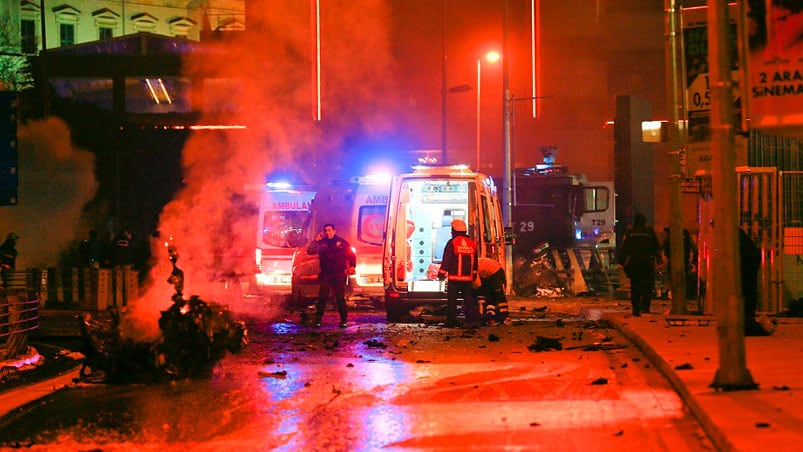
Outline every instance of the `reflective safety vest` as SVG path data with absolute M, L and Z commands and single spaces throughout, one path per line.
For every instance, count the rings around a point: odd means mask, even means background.
M 458 235 L 449 241 L 445 247 L 444 254 L 439 273 L 447 275 L 449 281 L 465 281 L 469 282 L 475 280 L 477 273 L 477 248 L 475 242 L 467 236 L 463 235 Z

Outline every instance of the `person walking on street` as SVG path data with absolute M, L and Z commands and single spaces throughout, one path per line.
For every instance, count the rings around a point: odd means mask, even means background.
M 2 283 L 4 288 L 8 287 L 11 272 L 16 268 L 16 261 L 18 254 L 16 247 L 19 237 L 16 233 L 12 232 L 8 234 L 6 239 L 0 247 L 0 275 L 2 278 Z
M 619 263 L 623 268 L 630 281 L 632 312 L 633 316 L 639 316 L 643 313 L 649 313 L 654 284 L 655 267 L 662 264 L 659 242 L 654 230 L 647 226 L 645 216 L 641 213 L 637 213 L 634 218 L 634 225 L 625 233 L 619 253 Z
M 476 290 L 478 303 L 484 299 L 484 306 L 483 323 L 489 323 L 494 322 L 500 324 L 505 322 L 509 314 L 509 309 L 505 293 L 506 281 L 506 276 L 504 268 L 497 260 L 486 258 L 478 258 L 478 273 L 480 280 L 480 286 Z
M 335 225 L 327 223 L 324 228 L 311 243 L 307 249 L 308 254 L 319 255 L 320 266 L 319 279 L 320 288 L 316 308 L 316 327 L 320 327 L 327 302 L 333 295 L 340 317 L 340 327 L 344 329 L 347 325 L 347 307 L 345 299 L 345 292 L 348 275 L 353 274 L 356 263 L 356 257 L 349 243 L 344 239 L 336 235 Z
M 451 222 L 451 230 L 452 238 L 445 244 L 441 265 L 438 271 L 438 280 L 447 280 L 447 314 L 446 327 L 456 327 L 456 310 L 458 297 L 462 296 L 465 306 L 465 315 L 467 324 L 472 326 L 480 323 L 480 316 L 477 301 L 474 296 L 473 282 L 477 277 L 478 262 L 477 249 L 475 242 L 468 237 L 466 223 L 462 220 L 456 219 Z

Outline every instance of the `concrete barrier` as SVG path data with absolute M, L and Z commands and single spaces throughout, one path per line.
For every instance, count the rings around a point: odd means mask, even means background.
M 126 305 L 138 296 L 138 272 L 129 268 L 117 267 L 111 269 L 101 268 L 48 268 L 44 274 L 45 283 L 42 285 L 49 307 L 67 307 L 83 310 L 104 310 L 112 306 L 121 307 Z

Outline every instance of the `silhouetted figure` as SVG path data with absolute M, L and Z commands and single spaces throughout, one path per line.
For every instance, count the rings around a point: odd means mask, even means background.
M 756 313 L 758 301 L 758 274 L 761 264 L 761 255 L 760 251 L 748 234 L 743 229 L 739 228 L 739 241 L 741 284 L 741 289 L 744 302 L 744 328 L 746 336 L 756 336 L 767 335 L 767 332 L 756 319 Z
M 0 275 L 2 278 L 3 287 L 8 287 L 11 272 L 16 268 L 16 261 L 18 254 L 16 247 L 19 237 L 16 233 L 13 232 L 8 234 L 6 239 L 0 247 Z
M 660 248 L 658 240 L 654 230 L 647 226 L 645 216 L 641 213 L 637 213 L 634 218 L 633 227 L 626 231 L 619 253 L 619 264 L 623 266 L 624 271 L 630 280 L 632 312 L 633 316 L 640 316 L 642 312 L 649 313 L 651 300 L 654 288 L 655 266 L 661 263 Z
M 324 228 L 310 244 L 307 250 L 308 254 L 319 255 L 320 270 L 319 275 L 320 288 L 316 308 L 316 326 L 320 326 L 328 300 L 333 296 L 340 316 L 340 327 L 344 329 L 347 325 L 347 305 L 345 299 L 345 292 L 348 275 L 353 273 L 356 262 L 356 257 L 349 243 L 344 239 L 336 235 L 334 224 L 326 223 Z
M 89 230 L 89 237 L 81 242 L 79 246 L 80 264 L 83 267 L 89 267 L 98 268 L 100 264 L 102 253 L 102 245 L 99 240 L 97 230 Z

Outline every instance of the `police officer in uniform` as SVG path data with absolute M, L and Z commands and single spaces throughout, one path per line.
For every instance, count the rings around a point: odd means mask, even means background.
M 478 306 L 474 294 L 473 281 L 477 278 L 478 260 L 476 243 L 468 237 L 466 223 L 462 220 L 456 219 L 451 222 L 452 238 L 447 242 L 444 248 L 443 257 L 438 274 L 438 280 L 448 280 L 447 287 L 447 314 L 446 327 L 456 327 L 456 315 L 457 299 L 462 296 L 465 304 L 465 313 L 467 325 L 479 325 L 480 317 Z
M 334 224 L 326 223 L 323 230 L 308 247 L 307 254 L 319 255 L 320 267 L 319 280 L 320 288 L 316 308 L 316 326 L 320 327 L 327 302 L 333 295 L 335 300 L 340 317 L 340 327 L 344 329 L 347 325 L 347 307 L 345 299 L 345 292 L 348 275 L 353 273 L 356 265 L 356 257 L 349 244 L 346 240 L 336 235 Z

